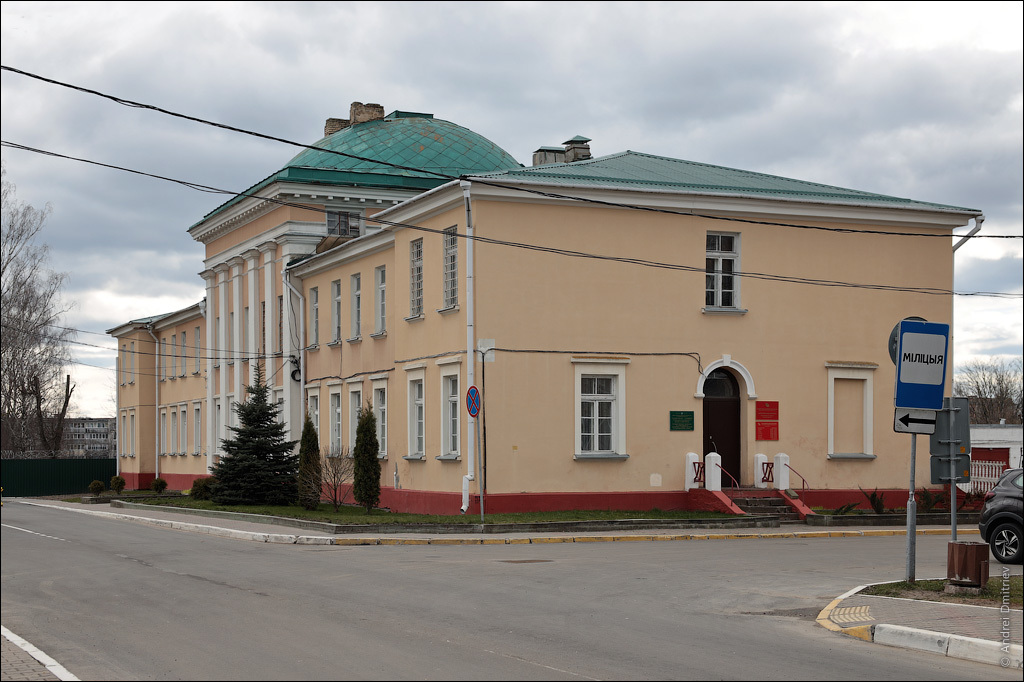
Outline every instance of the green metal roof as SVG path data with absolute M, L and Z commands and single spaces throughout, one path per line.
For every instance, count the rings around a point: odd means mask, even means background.
M 532 167 L 506 170 L 483 176 L 495 180 L 505 177 L 550 185 L 583 186 L 617 189 L 675 191 L 685 193 L 727 195 L 852 204 L 976 213 L 981 210 L 925 202 L 770 175 L 630 151 L 569 163 L 555 163 Z
M 395 111 L 387 117 L 350 126 L 324 138 L 314 144 L 319 149 L 307 149 L 295 156 L 285 167 L 310 168 L 324 168 L 410 177 L 439 178 L 438 173 L 451 179 L 464 175 L 521 167 L 519 163 L 508 153 L 489 140 L 468 129 L 426 114 Z M 356 159 L 329 152 L 340 152 L 373 160 Z M 394 168 L 393 165 L 402 166 L 427 172 Z
M 395 111 L 384 118 L 352 125 L 321 139 L 295 156 L 280 170 L 246 190 L 245 194 L 253 194 L 276 181 L 319 185 L 388 188 L 403 188 L 425 191 L 464 175 L 485 173 L 523 167 L 510 154 L 486 138 L 468 129 L 423 113 Z M 219 206 L 188 229 L 190 230 L 245 198 L 235 197 Z

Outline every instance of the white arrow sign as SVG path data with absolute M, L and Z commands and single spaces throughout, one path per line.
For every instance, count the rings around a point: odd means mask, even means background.
M 923 410 L 900 408 L 895 408 L 894 431 L 900 433 L 933 434 L 936 426 L 936 411 L 930 410 Z

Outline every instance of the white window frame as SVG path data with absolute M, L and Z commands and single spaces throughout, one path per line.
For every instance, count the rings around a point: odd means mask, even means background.
M 329 439 L 329 451 L 331 455 L 339 456 L 343 453 L 342 444 L 342 394 L 339 386 L 338 388 L 332 388 L 329 393 L 329 426 L 330 430 Z
M 449 366 L 441 368 L 440 395 L 442 408 L 441 413 L 441 459 L 459 459 L 461 452 L 460 444 L 461 430 L 461 424 L 460 369 L 459 365 Z M 454 384 L 454 393 L 451 391 Z
M 160 454 L 166 454 L 167 450 L 167 410 L 160 410 L 160 423 L 159 427 L 160 431 L 159 437 L 160 441 Z
M 332 307 L 332 327 L 333 333 L 332 342 L 339 342 L 341 339 L 341 279 L 332 281 L 331 285 Z
M 318 287 L 312 287 L 310 291 L 310 338 L 309 345 L 316 348 L 319 344 L 319 296 Z
M 423 316 L 423 238 L 410 241 L 410 305 L 409 318 L 415 318 Z
M 307 390 L 307 411 L 313 424 L 315 432 L 319 443 L 320 432 L 319 427 L 320 410 L 319 403 L 319 388 Z
M 373 408 L 376 416 L 377 434 L 380 458 L 387 458 L 387 438 L 388 434 L 387 423 L 387 397 L 388 395 L 386 379 L 374 379 L 372 383 Z
M 171 369 L 170 374 L 171 379 L 177 377 L 177 337 L 176 333 L 171 335 L 170 354 Z
M 195 356 L 194 373 L 197 374 L 201 371 L 201 355 L 200 348 L 201 344 L 200 327 L 196 326 L 194 330 Z
M 374 301 L 375 335 L 385 334 L 387 325 L 386 316 L 386 266 L 379 266 L 374 270 L 375 299 Z
M 450 227 L 444 231 L 443 236 L 442 263 L 443 283 L 442 310 L 449 310 L 457 307 L 458 303 L 458 240 L 456 227 Z
M 349 384 L 348 389 L 348 445 L 350 454 L 354 454 L 359 416 L 359 411 L 362 406 L 362 381 L 355 383 Z
M 187 332 L 182 330 L 181 335 L 180 360 L 180 377 L 184 377 L 187 373 Z
M 361 274 L 357 273 L 350 276 L 350 313 L 351 339 L 357 339 L 361 338 Z
M 187 437 L 188 427 L 188 412 L 186 403 L 179 406 L 179 419 L 180 435 L 178 445 L 178 451 L 185 455 L 188 441 Z
M 134 457 L 136 452 L 135 441 L 135 419 L 136 415 L 134 410 L 129 410 L 129 426 L 130 430 L 129 433 L 128 452 L 129 456 Z
M 408 453 L 407 458 L 421 460 L 425 458 L 426 444 L 426 396 L 425 373 L 423 368 L 407 370 L 407 441 Z
M 826 362 L 828 378 L 828 408 L 827 459 L 874 459 L 873 444 L 873 375 L 878 366 L 873 363 L 860 363 Z M 836 410 L 835 405 L 835 383 L 836 379 L 858 380 L 863 382 L 863 407 L 862 442 L 864 453 L 835 453 Z
M 741 251 L 740 234 L 736 233 L 708 231 L 706 235 L 705 300 L 705 310 L 740 310 L 740 270 L 740 257 Z M 731 239 L 732 249 L 722 248 L 722 238 Z M 723 281 L 727 276 L 732 289 L 724 289 Z M 713 301 L 708 301 L 709 294 Z M 725 301 L 727 292 L 729 300 Z
M 162 338 L 161 337 L 158 349 L 158 360 L 160 368 L 160 380 L 162 381 L 166 379 L 166 339 Z
M 134 383 L 135 379 L 135 365 L 134 361 L 135 357 L 135 341 L 130 342 L 130 349 L 129 366 L 130 370 L 129 375 L 129 384 Z
M 594 358 L 574 359 L 574 421 L 575 459 L 590 459 L 627 458 L 626 439 L 626 368 L 630 361 L 626 358 L 616 358 L 600 359 Z M 582 394 L 582 381 L 583 377 L 608 377 L 612 379 L 612 384 L 610 397 L 612 402 L 611 417 L 611 448 L 606 450 L 594 449 L 584 451 L 582 445 L 583 401 L 593 402 L 592 397 Z
M 201 403 L 195 402 L 193 405 L 193 412 L 194 416 L 193 423 L 193 451 L 195 455 L 203 452 L 203 443 L 201 426 L 202 420 L 202 414 Z

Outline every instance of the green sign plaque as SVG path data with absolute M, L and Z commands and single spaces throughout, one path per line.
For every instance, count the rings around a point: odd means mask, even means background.
M 694 411 L 670 411 L 670 431 L 694 431 Z

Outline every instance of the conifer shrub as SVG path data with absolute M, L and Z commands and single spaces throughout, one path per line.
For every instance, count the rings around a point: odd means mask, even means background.
M 354 451 L 353 497 L 358 505 L 365 507 L 367 515 L 379 503 L 381 466 L 378 456 L 379 444 L 376 434 L 376 419 L 371 406 L 369 404 L 359 410 L 356 434 L 356 441 Z
M 111 479 L 109 488 L 113 491 L 118 494 L 122 493 L 126 485 L 126 481 L 123 477 L 119 475 L 114 475 Z
M 162 493 L 168 486 L 167 482 L 162 478 L 158 477 L 153 480 L 150 486 L 151 490 L 157 493 Z
M 238 426 L 228 427 L 235 435 L 222 441 L 223 455 L 211 472 L 216 479 L 211 498 L 215 503 L 231 505 L 288 505 L 294 503 L 298 494 L 298 456 L 293 452 L 297 441 L 285 440 L 285 425 L 278 420 L 279 406 L 269 400 L 270 390 L 264 380 L 262 365 L 257 364 L 254 384 L 246 386 L 247 400 L 242 403 L 235 403 L 233 407 L 238 418 Z
M 103 482 L 99 480 L 94 480 L 89 484 L 88 488 L 91 494 L 95 496 L 99 495 L 105 490 L 105 486 Z
M 309 510 L 316 510 L 319 506 L 322 493 L 322 481 L 319 442 L 315 427 L 309 414 L 307 413 L 302 433 L 299 450 L 298 501 L 303 508 Z

